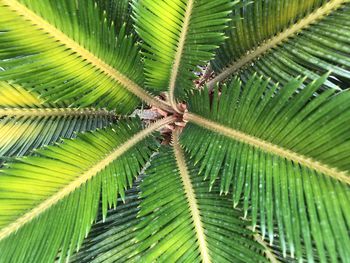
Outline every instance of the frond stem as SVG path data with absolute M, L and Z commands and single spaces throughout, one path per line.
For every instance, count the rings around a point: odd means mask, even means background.
M 174 63 L 172 68 L 170 81 L 169 86 L 169 96 L 170 102 L 174 110 L 175 109 L 178 113 L 182 112 L 178 109 L 176 102 L 176 100 L 174 96 L 175 87 L 182 56 L 183 54 L 186 38 L 188 31 L 191 16 L 194 2 L 194 0 L 189 0 L 187 4 L 186 13 L 185 11 L 184 19 L 178 45 L 176 51 Z
M 174 152 L 177 163 L 183 184 L 186 195 L 191 212 L 192 217 L 195 228 L 202 260 L 205 263 L 209 263 L 211 262 L 208 250 L 206 239 L 204 232 L 204 229 L 202 225 L 201 218 L 195 195 L 186 163 L 184 156 L 183 151 L 179 143 L 179 139 L 180 129 L 176 129 L 173 133 L 173 142 Z

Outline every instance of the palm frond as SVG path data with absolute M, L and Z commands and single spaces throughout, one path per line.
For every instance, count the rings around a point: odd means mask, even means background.
M 203 259 L 203 262 L 247 262 L 254 260 L 261 262 L 265 262 L 263 246 L 254 241 L 253 232 L 247 229 L 248 223 L 240 218 L 241 212 L 233 209 L 229 198 L 218 196 L 218 187 L 211 193 L 207 192 L 208 183 L 201 180 L 191 165 L 184 178 L 180 168 L 177 163 L 175 155 L 178 155 L 169 147 L 162 147 L 159 154 L 151 162 L 151 166 L 146 169 L 146 176 L 142 178 L 142 182 L 126 195 L 126 205 L 121 205 L 108 217 L 106 222 L 101 221 L 95 225 L 91 233 L 80 251 L 72 258 L 72 262 L 151 262 L 155 261 L 166 262 L 175 262 L 183 260 L 191 262 L 196 262 L 202 258 L 204 250 L 208 249 L 207 260 Z M 200 249 L 199 239 L 204 239 L 204 248 Z M 141 198 L 136 197 L 137 192 Z M 202 233 L 199 238 L 198 231 Z
M 74 138 L 77 132 L 83 132 L 105 127 L 111 124 L 115 119 L 115 113 L 104 110 L 88 109 L 65 108 L 53 107 L 57 105 L 48 105 L 42 102 L 36 94 L 30 93 L 20 86 L 15 84 L 11 84 L 4 82 L 0 82 L 0 162 L 14 156 L 21 156 L 36 148 L 56 142 L 63 138 Z
M 350 262 L 350 89 L 350 0 L 39 0 L 0 0 L 0 263 L 41 262 L 219 262 Z
M 234 21 L 228 34 L 230 38 L 218 52 L 217 57 L 213 64 L 214 68 L 218 73 L 217 77 L 208 83 L 211 88 L 216 83 L 232 75 L 240 75 L 241 79 L 247 79 L 249 75 L 256 72 L 284 85 L 292 78 L 300 75 L 307 76 L 307 83 L 318 78 L 328 71 L 332 71 L 332 76 L 324 83 L 324 87 L 335 88 L 348 88 L 350 84 L 350 63 L 349 56 L 350 52 L 349 31 L 350 6 L 347 0 L 320 1 L 316 0 L 304 1 L 254 1 L 254 3 L 235 12 L 242 14 L 243 20 Z
M 141 222 L 142 218 L 136 217 L 140 209 L 139 207 L 141 200 L 139 197 L 139 180 L 134 185 L 134 187 L 126 191 L 124 201 L 120 197 L 117 203 L 121 203 L 114 209 L 109 209 L 107 219 L 100 218 L 96 224 L 94 224 L 89 234 L 79 251 L 70 258 L 70 262 L 75 263 L 91 263 L 114 262 L 131 262 L 129 255 L 136 249 L 138 245 L 135 241 L 135 237 L 139 230 L 135 230 L 135 227 Z
M 303 1 L 299 0 L 293 1 L 274 1 L 268 2 L 260 0 L 254 1 L 242 0 L 247 4 L 243 6 L 235 6 L 231 15 L 233 17 L 239 17 L 242 19 L 236 20 L 232 20 L 226 30 L 227 40 L 217 51 L 216 57 L 212 64 L 215 70 L 219 71 L 223 69 L 245 55 L 248 51 L 253 50 L 260 46 L 261 44 L 277 35 L 286 29 L 292 26 L 301 19 L 307 16 L 322 5 L 326 1 L 312 0 Z
M 117 30 L 121 28 L 125 25 L 126 31 L 128 35 L 134 33 L 134 29 L 133 22 L 131 15 L 132 13 L 132 9 L 131 4 L 132 0 L 97 0 L 96 2 L 100 9 L 105 11 L 106 12 L 106 16 L 110 24 L 112 22 L 116 29 Z
M 277 86 L 267 90 L 268 82 L 255 77 L 251 78 L 244 88 L 237 79 L 220 91 L 214 93 L 212 101 L 206 92 L 197 93 L 190 98 L 189 113 L 185 117 L 189 122 L 184 131 L 181 142 L 194 160 L 200 167 L 200 172 L 213 183 L 219 175 L 221 179 L 221 193 L 232 191 L 234 204 L 242 203 L 245 213 L 252 215 L 252 226 L 260 225 L 263 235 L 268 235 L 269 241 L 273 242 L 274 232 L 278 233 L 284 256 L 289 251 L 291 255 L 301 259 L 305 248 L 307 261 L 311 261 L 318 256 L 322 262 L 334 262 L 341 259 L 345 262 L 349 258 L 350 244 L 348 235 L 350 227 L 349 201 L 350 139 L 349 127 L 350 121 L 349 91 L 337 92 L 329 90 L 319 95 L 315 95 L 325 81 L 325 77 L 311 83 L 302 89 L 302 79 L 295 79 L 281 89 Z M 312 250 L 315 245 L 317 250 Z
M 170 93 L 172 103 L 175 103 L 174 92 L 176 96 L 183 97 L 186 91 L 190 90 L 193 86 L 194 72 L 197 66 L 205 63 L 213 57 L 213 52 L 225 39 L 223 34 L 230 11 L 235 3 L 231 1 L 225 0 L 212 1 L 206 0 L 195 1 L 191 0 L 161 1 L 142 0 L 133 2 L 136 27 L 136 31 L 146 44 L 144 47 L 147 50 L 145 64 L 146 84 L 150 90 L 158 93 L 164 91 L 168 88 Z
M 20 85 L 12 84 L 9 83 L 4 81 L 0 81 L 0 107 L 3 108 L 17 108 L 32 107 L 30 108 L 36 107 L 40 107 L 40 106 L 45 103 L 39 98 L 38 94 L 32 93 L 34 92 L 29 92 L 21 86 Z
M 33 89 L 49 102 L 63 101 L 75 107 L 80 107 L 93 105 L 110 109 L 115 109 L 119 113 L 127 113 L 132 111 L 139 102 L 137 96 L 148 102 L 158 102 L 139 87 L 143 82 L 143 72 L 139 53 L 133 39 L 125 34 L 125 27 L 119 28 L 117 34 L 111 21 L 106 17 L 106 13 L 97 6 L 94 1 L 72 1 L 68 0 L 56 2 L 24 0 L 20 2 L 13 0 L 0 0 L 0 7 L 1 16 L 0 21 L 0 69 L 0 80 L 13 80 L 29 89 Z
M 117 195 L 124 197 L 125 189 L 132 186 L 133 180 L 152 153 L 157 147 L 158 143 L 154 137 L 154 132 L 174 118 L 170 117 L 157 122 L 143 130 L 140 121 L 120 121 L 117 126 L 90 133 L 80 134 L 76 139 L 66 140 L 61 144 L 36 151 L 37 155 L 21 158 L 14 162 L 7 164 L 0 174 L 0 197 L 2 201 L 0 207 L 0 243 L 1 259 L 5 262 L 21 262 L 25 259 L 30 262 L 52 262 L 60 249 L 62 261 L 79 247 L 88 232 L 93 221 L 96 217 L 99 201 L 101 195 L 103 216 L 105 217 L 108 207 L 115 206 Z M 21 240 L 20 244 L 15 240 Z
M 63 138 L 74 138 L 77 132 L 82 132 L 89 131 L 109 126 L 114 119 L 114 113 L 103 110 L 85 109 L 85 110 L 66 108 L 61 109 L 42 109 L 34 111 L 23 110 L 28 116 L 21 116 L 18 110 L 4 110 L 0 109 L 0 113 L 4 116 L 0 120 L 0 160 L 13 156 L 21 156 L 26 154 L 31 150 L 60 141 Z M 14 112 L 14 115 L 7 112 Z M 42 114 L 44 115 L 38 115 L 37 113 Z
M 207 191 L 209 184 L 202 179 L 193 168 L 193 166 L 185 161 L 182 150 L 177 141 L 178 134 L 174 136 L 174 151 L 170 148 L 163 148 L 158 156 L 151 162 L 151 166 L 146 171 L 147 176 L 141 184 L 141 195 L 143 199 L 140 205 L 141 210 L 138 215 L 142 219 L 136 228 L 140 230 L 136 237 L 139 245 L 135 250 L 135 261 L 152 262 L 156 260 L 163 262 L 175 262 L 184 260 L 190 262 L 238 262 L 257 261 L 264 262 L 262 247 L 253 240 L 252 233 L 246 227 L 249 223 L 240 219 L 241 213 L 232 209 L 230 199 L 218 195 L 219 188 L 215 187 L 211 193 Z

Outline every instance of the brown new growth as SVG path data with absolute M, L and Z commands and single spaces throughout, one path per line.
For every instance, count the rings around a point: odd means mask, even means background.
M 185 121 L 183 117 L 185 112 L 187 112 L 187 105 L 184 103 L 178 103 L 177 105 L 177 109 L 181 112 L 177 112 L 172 115 L 177 118 L 175 120 L 174 122 L 167 125 L 160 131 L 164 139 L 162 142 L 162 144 L 170 144 L 171 140 L 172 134 L 176 129 L 181 133 L 184 128 L 186 125 L 187 121 Z
M 160 132 L 163 138 L 162 144 L 168 145 L 171 141 L 172 134 L 177 128 L 181 132 L 186 125 L 187 121 L 185 121 L 183 117 L 187 110 L 187 105 L 183 102 L 176 104 L 177 111 L 170 112 L 156 106 L 152 106 L 148 109 L 142 110 L 137 110 L 134 115 L 138 115 L 145 123 L 150 124 L 160 119 L 172 116 L 175 118 L 175 121 L 167 124 L 160 129 Z M 169 96 L 166 94 L 161 94 L 160 99 L 166 102 L 170 101 L 169 100 Z

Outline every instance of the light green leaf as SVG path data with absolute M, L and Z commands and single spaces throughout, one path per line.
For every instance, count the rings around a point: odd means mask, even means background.
M 51 102 L 62 101 L 77 107 L 94 105 L 115 110 L 119 113 L 127 113 L 132 111 L 139 102 L 135 95 L 149 102 L 154 100 L 138 86 L 143 84 L 143 72 L 139 53 L 133 38 L 125 35 L 125 27 L 115 30 L 113 23 L 106 13 L 93 0 L 83 1 L 72 1 L 68 0 L 56 2 L 23 0 L 19 2 L 12 0 L 0 0 L 0 50 L 0 80 L 13 80 L 23 85 L 28 89 L 34 88 L 42 97 Z

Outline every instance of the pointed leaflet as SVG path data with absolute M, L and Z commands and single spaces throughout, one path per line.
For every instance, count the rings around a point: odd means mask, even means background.
M 181 142 L 200 168 L 200 172 L 213 183 L 219 175 L 221 182 L 221 192 L 232 192 L 235 205 L 242 204 L 245 212 L 252 216 L 253 226 L 259 225 L 263 234 L 272 242 L 275 231 L 278 235 L 284 256 L 288 252 L 299 259 L 303 257 L 310 261 L 318 257 L 323 262 L 336 261 L 338 257 L 344 261 L 349 258 L 350 242 L 348 234 L 350 226 L 350 193 L 349 189 L 350 139 L 349 127 L 350 121 L 349 91 L 337 93 L 331 89 L 317 96 L 314 95 L 325 81 L 325 77 L 311 83 L 301 90 L 302 80 L 293 80 L 282 88 L 267 88 L 268 82 L 252 77 L 244 88 L 237 79 L 213 95 L 212 102 L 206 92 L 197 93 L 190 99 L 189 112 L 185 117 L 189 122 L 184 130 Z
M 120 205 L 115 209 L 108 210 L 108 216 L 106 221 L 99 220 L 92 228 L 88 236 L 85 240 L 79 252 L 71 257 L 70 262 L 82 263 L 83 262 L 95 263 L 106 262 L 138 262 L 143 259 L 147 252 L 147 250 L 136 256 L 130 257 L 132 253 L 138 246 L 142 245 L 142 242 L 136 242 L 135 237 L 143 230 L 134 228 L 143 221 L 146 217 L 136 217 L 140 210 L 140 204 L 143 200 L 137 196 L 140 192 L 139 181 L 132 188 L 126 192 L 125 203 Z M 241 228 L 253 241 L 252 232 L 244 230 L 245 222 L 235 217 L 235 227 Z M 271 262 L 277 262 L 276 257 L 270 250 L 270 248 L 266 248 L 265 253 L 270 253 L 269 258 Z M 251 241 L 251 249 L 257 249 L 254 253 L 262 249 L 258 244 Z M 162 157 L 157 157 L 156 162 L 163 159 L 168 153 L 161 151 Z M 239 216 L 240 212 L 231 209 L 232 215 Z M 218 201 L 223 199 L 226 203 L 229 198 L 219 198 L 213 194 Z M 254 234 L 254 238 L 259 239 L 258 234 Z M 237 258 L 234 262 L 240 262 Z M 145 178 L 140 176 L 140 180 Z M 243 260 L 247 262 L 248 258 Z M 165 217 L 164 215 L 158 219 Z M 205 182 L 199 182 L 205 184 Z
M 285 0 L 281 1 L 264 1 L 258 0 L 240 10 L 235 10 L 234 15 L 241 15 L 243 19 L 233 21 L 231 26 L 227 33 L 229 38 L 219 50 L 213 65 L 218 74 L 214 80 L 210 81 L 209 86 L 213 87 L 216 83 L 234 74 L 238 74 L 243 79 L 255 72 L 272 78 L 272 81 L 285 84 L 293 77 L 306 74 L 308 82 L 317 78 L 328 71 L 332 71 L 332 77 L 323 84 L 331 88 L 348 88 L 350 83 L 350 62 L 349 58 L 350 50 L 349 36 L 350 28 L 350 6 L 347 0 L 318 1 L 320 0 L 296 1 Z
M 177 141 L 177 135 L 174 137 L 174 149 L 163 147 L 158 155 L 152 160 L 151 165 L 146 171 L 147 176 L 141 184 L 141 195 L 143 199 L 140 204 L 141 209 L 138 216 L 141 220 L 137 227 L 136 239 L 138 244 L 131 256 L 130 262 L 151 262 L 155 261 L 164 262 L 175 262 L 179 261 L 194 262 L 219 262 L 264 261 L 261 246 L 253 240 L 251 231 L 245 228 L 248 223 L 240 219 L 240 213 L 232 208 L 231 202 L 225 197 L 219 197 L 217 186 L 210 194 L 207 190 L 209 184 L 203 181 L 193 168 L 191 164 L 187 164 Z
M 36 148 L 56 142 L 63 138 L 71 138 L 76 136 L 76 132 L 82 132 L 104 127 L 110 124 L 115 118 L 115 114 L 106 110 L 63 108 L 55 108 L 50 105 L 44 103 L 34 94 L 30 93 L 18 85 L 0 82 L 0 162 L 5 159 L 11 156 L 21 156 Z
M 119 199 L 118 201 L 119 205 L 114 209 L 108 210 L 108 215 L 106 219 L 99 218 L 98 222 L 94 224 L 89 234 L 79 251 L 70 257 L 70 262 L 82 263 L 119 262 L 133 262 L 129 255 L 139 246 L 135 241 L 135 235 L 141 231 L 134 228 L 141 222 L 142 218 L 137 217 L 141 200 L 139 197 L 139 181 L 136 181 L 134 187 L 126 192 L 124 200 Z
M 33 88 L 49 101 L 66 101 L 76 106 L 85 106 L 94 105 L 116 109 L 118 113 L 126 113 L 132 111 L 139 101 L 134 94 L 149 103 L 157 102 L 138 86 L 143 83 L 142 63 L 140 61 L 139 53 L 132 37 L 126 36 L 124 27 L 116 30 L 113 24 L 104 11 L 91 0 L 85 1 L 72 1 L 66 0 L 57 2 L 24 0 L 19 2 L 14 0 L 0 0 L 0 47 L 1 51 L 0 58 L 0 79 L 10 79 L 22 84 L 29 88 Z
M 186 0 L 164 1 L 140 0 L 134 2 L 134 13 L 137 33 L 145 42 L 144 46 L 146 59 L 145 63 L 146 83 L 149 89 L 158 93 L 169 89 L 171 100 L 174 104 L 174 94 L 181 97 L 192 87 L 192 82 L 195 76 L 193 71 L 196 71 L 198 65 L 205 65 L 213 56 L 212 52 L 223 42 L 224 38 L 222 31 L 226 26 L 228 19 L 228 15 L 234 4 L 234 1 L 224 0 L 213 1 L 209 0 Z
M 117 30 L 120 29 L 125 23 L 127 35 L 128 34 L 134 33 L 133 21 L 131 15 L 132 11 L 131 2 L 133 0 L 97 0 L 97 6 L 99 6 L 101 10 L 105 11 L 107 15 L 106 16 L 110 21 L 114 23 L 114 25 Z
M 298 0 L 292 1 L 288 0 L 274 1 L 265 1 L 259 0 L 252 2 L 247 0 L 243 0 L 244 6 L 235 6 L 231 15 L 233 17 L 239 17 L 242 19 L 230 20 L 229 27 L 225 30 L 228 37 L 225 42 L 217 51 L 216 57 L 212 64 L 215 70 L 222 70 L 233 62 L 244 56 L 249 51 L 255 49 L 287 28 L 291 27 L 301 19 L 307 16 L 322 5 L 322 1 L 316 0 Z M 238 42 L 238 45 L 233 44 Z
M 40 99 L 38 95 L 33 92 L 29 92 L 19 85 L 9 83 L 4 81 L 0 81 L 0 104 L 1 108 L 21 108 L 25 107 L 30 108 L 39 107 L 43 104 L 44 104 L 42 100 Z
M 5 262 L 22 262 L 24 258 L 28 262 L 52 262 L 60 249 L 61 260 L 77 249 L 88 232 L 92 222 L 95 218 L 101 195 L 103 216 L 105 217 L 107 208 L 115 205 L 117 195 L 124 196 L 125 188 L 130 187 L 134 178 L 138 173 L 157 145 L 153 135 L 154 131 L 173 120 L 171 117 L 159 121 L 142 131 L 140 121 L 120 121 L 117 126 L 92 133 L 81 134 L 77 139 L 65 140 L 62 144 L 48 147 L 37 151 L 38 156 L 25 157 L 7 165 L 1 172 L 0 177 L 0 243 L 1 259 Z M 21 240 L 20 244 L 15 240 Z

